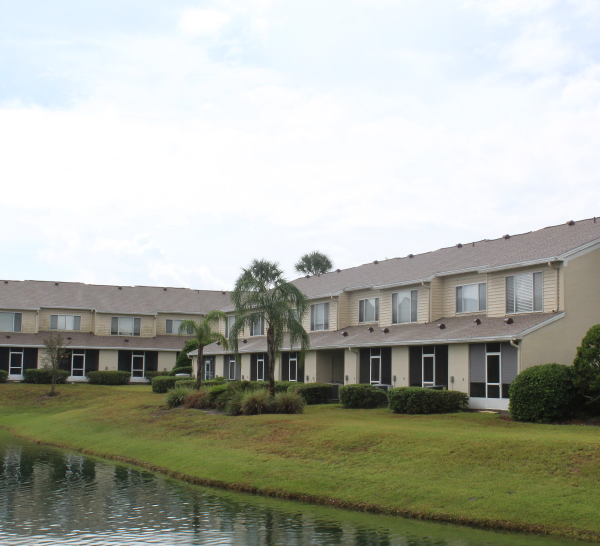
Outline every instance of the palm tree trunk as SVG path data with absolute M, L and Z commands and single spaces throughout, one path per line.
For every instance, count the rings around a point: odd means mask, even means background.
M 272 398 L 275 394 L 274 387 L 274 380 L 275 358 L 275 348 L 274 331 L 271 325 L 267 330 L 267 341 L 268 359 L 269 381 L 269 389 L 270 395 Z
M 198 358 L 197 379 L 196 377 L 197 383 L 197 389 L 199 390 L 201 387 L 204 375 L 204 367 L 205 367 L 203 355 L 203 347 L 201 344 L 198 349 Z

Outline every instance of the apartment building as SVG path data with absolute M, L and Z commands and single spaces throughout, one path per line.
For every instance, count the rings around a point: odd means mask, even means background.
M 311 349 L 302 367 L 294 347 L 285 346 L 275 367 L 276 379 L 340 384 L 365 383 L 395 387 L 411 385 L 459 390 L 469 394 L 471 408 L 508 409 L 508 387 L 519 372 L 528 367 L 551 362 L 572 364 L 576 348 L 590 326 L 600 323 L 600 220 L 595 218 L 546 228 L 533 232 L 462 244 L 423 254 L 379 261 L 318 276 L 300 278 L 293 282 L 311 299 L 311 309 L 303 321 L 310 338 Z M 240 346 L 240 362 L 220 345 L 205 347 L 205 376 L 222 375 L 231 379 L 267 380 L 267 355 L 263 323 L 246 330 Z M 222 308 L 229 316 L 219 327 L 225 336 L 234 318 L 233 310 L 231 306 Z
M 178 333 L 180 322 L 187 319 L 197 320 L 210 310 L 229 305 L 229 295 L 220 291 L 205 291 L 163 287 L 90 285 L 81 283 L 61 282 L 0 280 L 0 368 L 9 372 L 9 380 L 23 380 L 24 369 L 42 367 L 43 341 L 53 333 L 60 332 L 66 340 L 68 357 L 65 363 L 72 381 L 85 381 L 87 372 L 95 370 L 123 370 L 132 373 L 132 381 L 146 381 L 145 375 L 147 371 L 171 370 L 187 338 L 179 338 Z

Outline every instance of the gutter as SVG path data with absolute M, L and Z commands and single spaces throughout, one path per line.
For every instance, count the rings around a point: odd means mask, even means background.
M 486 273 L 505 270 L 522 267 L 532 266 L 545 264 L 549 262 L 559 262 L 564 261 L 559 257 L 547 257 L 534 260 L 523 262 L 519 262 L 510 264 L 506 264 L 498 266 L 489 266 L 480 268 L 476 271 L 479 273 Z

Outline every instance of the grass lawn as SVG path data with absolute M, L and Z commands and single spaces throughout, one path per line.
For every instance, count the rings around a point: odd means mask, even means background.
M 200 483 L 212 480 L 232 485 L 237 488 L 343 506 L 488 526 L 583 536 L 600 540 L 600 428 L 571 425 L 534 425 L 507 421 L 494 414 L 463 413 L 431 416 L 407 416 L 391 414 L 388 410 L 346 410 L 338 405 L 308 406 L 305 415 L 230 417 L 183 409 L 165 410 L 164 395 L 153 394 L 148 386 L 126 386 L 60 385 L 58 398 L 46 398 L 47 385 L 0 384 L 0 426 L 31 439 L 101 455 L 140 461 L 197 479 Z

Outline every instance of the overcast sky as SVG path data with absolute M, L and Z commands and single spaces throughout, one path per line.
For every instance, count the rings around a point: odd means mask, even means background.
M 596 0 L 245 0 L 205 2 L 190 0 L 0 0 L 0 226 L 2 230 L 0 278 L 230 289 L 241 269 L 255 257 L 279 261 L 291 279 L 294 263 L 301 254 L 317 249 L 327 253 L 340 268 L 543 227 L 600 215 L 600 2 Z

